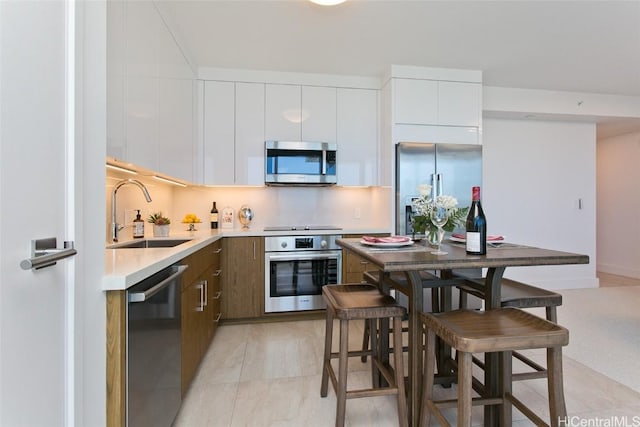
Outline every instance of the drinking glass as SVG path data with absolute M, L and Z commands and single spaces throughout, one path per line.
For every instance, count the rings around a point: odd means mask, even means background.
M 444 235 L 444 231 L 442 227 L 447 223 L 448 217 L 448 212 L 445 206 L 439 204 L 435 204 L 431 213 L 431 222 L 438 228 L 437 232 L 438 242 L 437 250 L 431 252 L 431 254 L 440 255 L 444 255 L 448 253 L 441 250 L 441 243 Z

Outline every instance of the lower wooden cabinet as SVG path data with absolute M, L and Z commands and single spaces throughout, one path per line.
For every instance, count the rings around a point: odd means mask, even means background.
M 262 316 L 264 312 L 264 237 L 231 237 L 224 239 L 222 257 L 224 276 L 222 283 L 222 293 L 224 297 L 222 301 L 222 318 L 227 319 L 235 319 L 254 318 Z
M 342 267 L 342 283 L 359 283 L 363 281 L 363 272 L 370 270 L 375 270 L 376 268 L 370 265 L 367 261 L 350 251 L 343 250 Z M 343 238 L 357 238 L 362 237 L 362 235 L 344 235 Z M 388 233 L 382 233 L 380 234 L 366 234 L 373 236 L 388 236 Z
M 214 335 L 221 314 L 220 307 L 222 296 L 220 287 L 222 242 L 219 240 L 185 258 L 182 263 L 190 266 L 183 275 L 182 294 L 182 393 L 185 394 Z

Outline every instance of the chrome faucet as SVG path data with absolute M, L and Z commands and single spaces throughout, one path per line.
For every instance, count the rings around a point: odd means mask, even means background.
M 143 193 L 147 202 L 151 202 L 152 200 L 147 189 L 140 181 L 132 179 L 125 179 L 115 184 L 114 189 L 112 195 L 112 240 L 114 243 L 118 241 L 118 232 L 125 227 L 117 223 L 116 215 L 117 211 L 116 206 L 116 194 L 119 188 L 127 184 L 132 184 L 137 186 Z

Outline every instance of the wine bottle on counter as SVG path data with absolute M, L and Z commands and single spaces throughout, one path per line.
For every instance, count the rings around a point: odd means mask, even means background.
M 211 229 L 217 229 L 218 227 L 218 211 L 216 207 L 216 203 L 214 200 L 212 208 L 210 212 L 210 219 Z
M 486 247 L 487 227 L 486 218 L 483 211 L 480 200 L 480 187 L 474 186 L 476 187 L 472 187 L 472 203 L 467 216 L 466 225 L 466 250 L 467 254 L 482 255 L 486 254 Z

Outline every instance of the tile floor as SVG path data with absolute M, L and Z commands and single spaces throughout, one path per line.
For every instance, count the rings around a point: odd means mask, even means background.
M 323 345 L 324 325 L 322 320 L 221 326 L 201 365 L 200 369 L 187 395 L 174 425 L 178 427 L 218 426 L 303 426 L 308 427 L 333 426 L 335 421 L 335 395 L 331 389 L 327 398 L 321 398 L 319 394 Z M 564 303 L 559 312 L 559 319 L 571 330 L 571 342 L 564 352 L 565 397 L 571 425 L 603 425 L 640 426 L 640 337 L 639 320 L 640 286 L 617 287 L 615 279 L 608 278 L 607 287 L 563 292 Z M 348 400 L 346 425 L 351 426 L 396 426 L 395 399 L 384 397 Z M 514 393 L 546 418 L 546 380 L 530 380 L 514 384 Z M 369 363 L 363 364 L 358 358 L 350 359 L 349 387 L 369 386 Z M 362 323 L 351 322 L 350 342 L 354 349 L 360 346 L 362 334 Z M 514 409 L 514 426 L 534 425 Z M 474 425 L 482 425 L 482 408 L 474 408 Z M 544 351 L 528 352 L 535 359 L 544 359 Z M 448 415 L 452 422 L 456 418 L 452 410 Z M 604 309 L 601 302 L 605 296 L 608 303 Z

